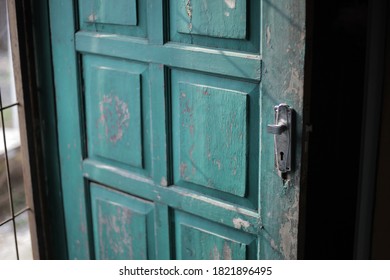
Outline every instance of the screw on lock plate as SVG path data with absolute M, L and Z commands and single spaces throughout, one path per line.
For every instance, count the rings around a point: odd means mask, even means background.
M 278 170 L 280 175 L 291 171 L 291 152 L 292 118 L 292 108 L 286 104 L 280 104 L 274 107 L 275 113 L 275 123 L 267 125 L 267 132 L 274 135 L 274 143 L 275 165 L 276 169 Z

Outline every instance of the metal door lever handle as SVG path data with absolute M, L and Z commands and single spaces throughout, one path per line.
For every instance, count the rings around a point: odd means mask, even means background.
M 286 104 L 282 103 L 274 107 L 275 113 L 274 123 L 267 125 L 267 132 L 274 135 L 274 145 L 275 165 L 277 169 L 280 176 L 285 176 L 281 175 L 291 171 L 291 149 L 292 139 L 291 141 L 292 133 L 292 108 Z
M 287 128 L 287 125 L 284 123 L 281 123 L 277 124 L 274 125 L 272 124 L 267 125 L 267 132 L 273 134 L 279 135 L 283 133 Z

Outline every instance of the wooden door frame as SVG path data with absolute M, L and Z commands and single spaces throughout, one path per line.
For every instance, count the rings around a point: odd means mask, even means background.
M 18 94 L 22 94 L 25 119 L 26 123 L 25 143 L 28 147 L 28 159 L 24 164 L 24 169 L 31 169 L 31 187 L 29 193 L 31 197 L 31 204 L 35 214 L 36 226 L 32 233 L 34 259 L 67 259 L 66 239 L 65 234 L 58 157 L 56 118 L 53 81 L 48 11 L 48 0 L 36 1 L 25 0 L 21 1 L 8 0 L 15 12 L 13 20 L 15 28 L 12 32 L 14 36 L 18 37 L 19 51 L 18 55 L 20 59 L 20 83 L 21 89 Z
M 19 213 L 28 213 L 28 219 L 31 239 L 32 259 L 39 259 L 40 255 L 38 241 L 39 236 L 37 233 L 36 210 L 33 195 L 33 174 L 31 166 L 29 163 L 34 156 L 34 149 L 32 146 L 30 134 L 29 111 L 30 108 L 28 94 L 30 91 L 30 86 L 27 79 L 27 69 L 23 67 L 26 58 L 24 50 L 24 41 L 25 37 L 20 33 L 20 29 L 23 24 L 19 17 L 18 2 L 14 0 L 6 0 L 6 7 L 8 14 L 9 33 L 11 46 L 10 52 L 12 57 L 13 79 L 14 79 L 19 123 L 20 145 L 23 175 L 23 184 L 26 202 L 26 208 Z M 12 220 L 16 219 L 18 214 L 12 212 Z M 14 203 L 10 195 L 10 203 Z M 17 229 L 14 229 L 16 239 Z M 11 185 L 9 185 L 10 191 L 12 191 Z M 16 248 L 17 252 L 20 250 Z M 19 253 L 17 257 L 19 260 Z M 18 247 L 18 244 L 14 244 Z

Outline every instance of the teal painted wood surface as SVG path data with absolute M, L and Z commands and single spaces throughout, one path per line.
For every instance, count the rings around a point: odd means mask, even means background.
M 149 18 L 148 6 L 153 5 L 157 1 L 153 0 L 144 0 L 140 1 L 136 0 L 85 0 L 81 1 L 76 1 L 75 6 L 79 11 L 77 15 L 80 27 L 76 30 L 92 31 L 97 33 L 110 34 L 120 34 L 130 36 L 146 38 L 148 36 L 149 30 L 148 24 Z
M 256 259 L 257 241 L 256 236 L 241 232 L 237 230 L 211 223 L 194 216 L 178 211 L 174 213 L 175 218 L 176 252 L 177 259 L 190 260 L 237 260 Z
M 230 91 L 224 88 L 217 88 L 204 85 L 196 85 L 183 82 L 178 84 L 180 106 L 175 117 L 179 122 L 179 160 L 180 180 L 230 193 L 241 197 L 245 195 L 246 188 L 247 152 L 247 96 L 244 92 Z
M 304 66 L 306 34 L 305 23 L 305 1 L 293 0 L 280 1 L 276 0 L 263 1 L 263 22 L 262 27 L 263 31 L 262 42 L 263 72 L 261 90 L 261 111 L 265 112 L 275 104 L 287 103 L 294 109 L 295 129 L 293 170 L 283 182 L 273 168 L 274 156 L 266 152 L 262 152 L 260 159 L 260 211 L 263 227 L 260 237 L 260 248 L 259 257 L 263 259 L 296 259 L 298 250 L 298 234 L 301 181 L 301 161 L 303 154 L 302 148 L 303 134 Z M 266 133 L 266 125 L 273 122 L 273 114 L 262 114 L 260 137 L 260 150 L 268 151 L 273 144 L 273 137 Z
M 194 190 L 213 197 L 218 198 L 253 209 L 258 209 L 258 156 L 259 90 L 258 83 L 245 82 L 241 80 L 217 77 L 212 78 L 208 75 L 187 71 L 182 71 L 174 69 L 171 73 L 171 82 L 172 146 L 180 148 L 172 150 L 174 184 Z
M 77 54 L 74 48 L 74 31 L 76 28 L 73 1 L 50 1 L 49 5 L 50 11 L 52 54 L 53 56 L 54 82 L 56 94 L 58 134 L 60 158 L 62 188 L 64 204 L 66 230 L 69 258 L 74 259 L 89 259 L 93 257 L 91 249 L 90 229 L 88 219 L 90 215 L 86 203 L 88 196 L 84 178 L 78 175 L 82 167 L 82 163 L 84 152 L 85 140 L 82 136 L 82 129 L 80 125 L 83 119 L 80 109 L 82 107 L 80 95 L 78 95 L 80 88 L 80 72 L 78 68 L 78 61 Z M 63 17 L 64 13 L 68 16 Z
M 197 1 L 179 0 L 169 2 L 169 17 L 166 18 L 169 25 L 169 41 L 190 45 L 194 45 L 223 50 L 233 50 L 243 52 L 258 54 L 260 49 L 260 38 L 261 32 L 260 28 L 261 22 L 261 15 L 259 12 L 261 8 L 261 0 L 251 0 L 247 1 L 239 0 L 213 0 Z
M 83 11 L 64 0 L 57 0 L 50 3 L 53 53 L 55 72 L 62 180 L 69 252 L 70 258 L 183 259 L 280 259 L 297 257 L 298 220 L 303 99 L 304 31 L 304 0 L 290 0 L 282 7 L 278 1 L 245 1 L 246 5 L 233 0 L 197 2 L 193 1 L 136 1 L 138 12 L 137 25 L 125 30 L 112 23 L 87 23 L 80 21 L 80 28 L 74 24 L 76 18 L 82 18 Z M 273 136 L 264 133 L 266 125 L 273 122 L 274 116 L 273 106 L 283 102 L 289 103 L 296 111 L 296 157 L 293 172 L 283 180 L 277 175 L 273 160 Z M 200 31 L 196 34 L 185 34 L 184 25 L 189 21 L 178 21 L 178 15 L 194 16 L 191 20 Z M 244 17 L 246 30 L 241 23 L 220 25 L 228 9 L 236 9 L 231 18 Z M 55 19 L 61 13 L 72 15 L 65 24 Z M 210 4 L 212 10 L 200 15 L 205 3 Z M 208 20 L 206 15 L 212 15 L 214 19 Z
M 202 35 L 221 38 L 246 39 L 247 23 L 247 18 L 246 1 L 227 0 L 229 1 L 221 0 L 191 1 L 186 0 L 180 0 L 177 7 L 177 31 L 181 33 Z
M 250 54 L 221 49 L 209 48 L 173 43 L 167 43 L 163 45 L 149 44 L 147 40 L 119 35 L 103 35 L 87 32 L 78 32 L 76 35 L 76 47 L 78 52 L 98 54 L 145 62 L 151 62 L 165 65 L 171 67 L 189 69 L 205 72 L 237 77 L 259 81 L 261 77 L 261 56 L 258 54 Z M 115 48 L 111 47 L 115 45 Z
M 132 197 L 122 193 L 111 191 L 95 184 L 91 184 L 91 197 L 95 251 L 96 258 L 101 259 L 127 259 L 131 260 L 138 259 L 142 260 L 151 259 L 155 259 L 156 255 L 155 248 L 154 207 L 153 203 Z
M 127 25 L 131 26 L 133 25 L 137 25 L 137 0 L 117 0 L 113 1 L 107 0 L 87 0 L 85 1 L 80 1 L 81 9 L 81 14 L 84 22 L 92 24 L 97 23 L 104 24 Z
M 83 169 L 85 178 L 91 181 L 99 182 L 102 184 L 111 186 L 116 189 L 153 201 L 159 202 L 171 208 L 178 209 L 201 216 L 207 216 L 207 219 L 236 228 L 240 229 L 246 232 L 257 233 L 261 227 L 261 221 L 258 212 L 221 199 L 224 197 L 222 196 L 215 198 L 209 197 L 182 187 L 176 186 L 164 187 L 159 185 L 149 178 L 141 176 L 138 174 L 117 168 L 112 168 L 112 166 L 96 161 L 88 159 L 84 161 Z
M 89 155 L 95 155 L 139 168 L 143 168 L 142 121 L 141 108 L 142 82 L 141 75 L 148 70 L 146 65 L 130 63 L 122 61 L 111 60 L 93 56 L 84 56 L 85 103 L 88 149 Z

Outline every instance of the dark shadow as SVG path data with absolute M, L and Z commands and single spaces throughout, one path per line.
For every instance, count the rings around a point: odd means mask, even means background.
M 311 112 L 310 117 L 313 130 L 310 136 L 308 175 L 307 206 L 305 251 L 304 259 L 353 259 L 353 252 L 356 210 L 359 170 L 361 123 L 363 103 L 365 64 L 367 17 L 367 0 L 344 0 L 336 2 L 316 1 L 312 0 L 314 4 L 314 21 L 313 44 Z

